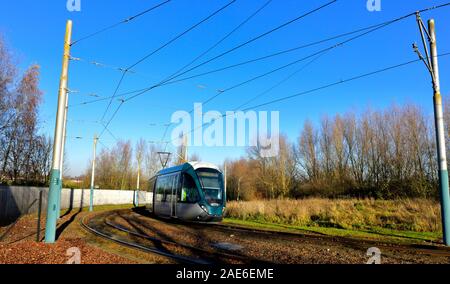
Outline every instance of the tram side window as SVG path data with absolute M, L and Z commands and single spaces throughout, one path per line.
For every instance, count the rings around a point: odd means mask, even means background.
M 169 175 L 165 188 L 165 196 L 164 201 L 168 202 L 172 202 L 172 194 L 176 189 L 176 182 L 178 175 L 171 175 L 170 177 Z
M 165 200 L 165 189 L 167 185 L 168 181 L 168 177 L 166 176 L 162 177 L 158 177 L 156 183 L 156 201 L 160 202 L 164 202 Z
M 194 180 L 190 175 L 185 173 L 184 175 L 183 173 L 183 182 L 181 191 L 178 191 L 178 201 L 184 203 L 195 203 L 199 201 L 199 196 L 198 192 L 197 187 Z
M 153 192 L 156 180 L 156 179 L 154 176 L 151 180 L 150 178 L 149 185 L 148 191 L 150 192 Z

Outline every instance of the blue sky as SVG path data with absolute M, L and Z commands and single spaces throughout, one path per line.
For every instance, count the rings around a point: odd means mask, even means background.
M 47 0 L 33 1 L 3 1 L 0 11 L 0 32 L 16 54 L 22 71 L 33 62 L 41 65 L 41 88 L 44 92 L 45 100 L 41 108 L 42 132 L 53 136 L 65 24 L 67 19 L 73 20 L 73 41 L 161 2 L 156 0 L 98 1 L 81 0 L 81 12 L 67 12 L 65 0 L 55 1 Z M 414 64 L 406 67 L 261 108 L 256 110 L 280 111 L 280 129 L 292 140 L 296 139 L 306 118 L 318 123 L 321 117 L 352 110 L 361 111 L 368 107 L 379 109 L 394 104 L 415 103 L 423 107 L 426 112 L 432 113 L 432 95 L 429 75 L 422 64 Z M 160 140 L 173 112 L 177 110 L 191 111 L 194 102 L 201 102 L 215 94 L 217 89 L 223 89 L 329 46 L 330 42 L 322 45 L 308 48 L 249 65 L 159 88 L 126 103 L 108 128 L 120 139 L 130 139 L 134 142 L 141 137 L 150 140 Z M 414 16 L 402 21 L 329 52 L 291 79 L 253 103 L 257 104 L 279 97 L 289 95 L 416 58 L 411 47 L 412 42 L 421 42 Z M 125 68 L 225 4 L 228 0 L 173 0 L 172 2 L 131 22 L 74 45 L 72 49 L 72 56 Z M 440 4 L 446 1 L 394 0 L 382 0 L 382 12 L 369 12 L 366 8 L 366 0 L 341 0 L 319 12 L 198 69 L 193 74 L 218 68 L 392 19 L 425 7 Z M 223 12 L 133 69 L 140 74 L 130 74 L 126 76 L 119 93 L 152 85 L 178 69 L 212 45 L 262 5 L 267 0 L 239 0 Z M 68 139 L 67 146 L 70 174 L 77 175 L 85 169 L 91 154 L 92 136 L 102 130 L 102 126 L 89 122 L 100 120 L 108 101 L 69 109 L 68 137 L 82 136 L 81 140 Z M 241 29 L 206 56 L 202 61 L 220 53 L 328 1 L 273 0 L 271 4 Z M 112 95 L 122 73 L 111 69 L 97 67 L 83 62 L 70 62 L 69 88 L 80 92 L 71 95 L 70 105 L 94 99 L 86 95 L 92 93 L 106 97 Z M 204 111 L 215 110 L 223 112 L 234 109 L 247 99 L 267 89 L 301 66 L 298 64 L 224 94 L 204 107 Z M 435 18 L 437 25 L 439 52 L 450 52 L 450 7 L 422 14 L 423 19 Z M 194 147 L 189 151 L 197 153 L 205 160 L 220 163 L 227 157 L 236 158 L 246 153 L 244 148 L 218 148 Z M 450 58 L 440 58 L 442 94 L 449 95 Z M 105 132 L 102 142 L 109 147 L 116 142 Z M 109 113 L 108 118 L 119 102 L 114 101 Z

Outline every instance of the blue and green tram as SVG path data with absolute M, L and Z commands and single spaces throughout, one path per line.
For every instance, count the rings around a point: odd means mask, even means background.
M 157 175 L 150 180 L 150 191 L 153 192 L 153 201 L 151 207 L 154 214 L 161 217 L 172 218 L 188 221 L 211 222 L 217 222 L 221 221 L 223 217 L 223 213 L 226 203 L 223 174 L 218 167 L 212 164 L 203 162 L 190 162 L 181 165 L 161 170 Z

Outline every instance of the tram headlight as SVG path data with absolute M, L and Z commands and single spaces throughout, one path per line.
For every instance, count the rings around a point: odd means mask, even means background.
M 200 206 L 202 209 L 203 210 L 207 213 L 208 213 L 208 209 L 205 207 L 207 206 L 201 205 Z

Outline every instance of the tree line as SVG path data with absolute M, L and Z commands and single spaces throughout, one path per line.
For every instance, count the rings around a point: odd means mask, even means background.
M 135 189 L 138 187 L 137 180 L 138 172 L 139 174 L 139 189 L 146 189 L 148 186 L 148 180 L 156 174 L 161 168 L 160 158 L 158 152 L 163 151 L 162 147 L 148 143 L 143 138 L 136 142 L 134 149 L 130 140 L 126 141 L 118 141 L 113 147 L 103 147 L 96 157 L 95 176 L 95 186 L 104 189 Z M 92 170 L 92 160 L 90 160 L 83 178 L 82 187 L 89 189 Z M 170 160 L 167 165 L 171 165 Z
M 280 138 L 280 151 L 276 157 L 263 157 L 259 147 L 248 148 L 246 156 L 239 159 L 226 161 L 227 169 L 227 196 L 229 200 L 241 200 L 317 197 L 335 198 L 342 197 L 368 197 L 388 199 L 410 197 L 438 198 L 437 182 L 438 184 L 436 151 L 433 119 L 417 106 L 409 104 L 402 106 L 392 106 L 382 110 L 372 110 L 368 109 L 361 113 L 351 112 L 331 117 L 325 116 L 316 124 L 306 120 L 295 142 L 289 140 L 284 134 Z M 130 189 L 137 189 L 137 174 L 139 169 L 141 189 L 147 188 L 148 179 L 161 169 L 161 161 L 158 153 L 164 149 L 147 143 L 142 139 L 133 147 L 130 141 L 119 141 L 113 148 L 103 148 L 97 157 L 96 172 L 96 186 L 101 188 Z M 179 149 L 177 155 L 173 154 L 167 166 L 183 163 L 182 154 L 184 149 Z M 84 187 L 89 187 L 91 170 L 89 165 L 84 178 Z M 445 110 L 447 126 L 450 122 L 450 110 Z M 193 155 L 189 160 L 199 160 L 199 156 Z M 447 109 L 450 104 L 446 102 Z
M 134 146 L 130 140 L 126 141 L 120 140 L 112 147 L 103 147 L 96 157 L 95 174 L 95 186 L 104 189 L 118 189 L 125 190 L 144 189 L 148 189 L 149 180 L 154 176 L 163 168 L 163 164 L 169 167 L 185 163 L 184 157 L 186 149 L 184 145 L 180 145 L 177 150 L 169 155 L 161 154 L 166 152 L 166 147 L 161 143 L 149 143 L 141 137 Z M 92 161 L 91 159 L 82 178 L 82 182 L 79 186 L 86 188 L 90 187 L 92 168 Z M 199 161 L 200 157 L 196 153 L 192 153 L 187 159 L 191 161 Z M 139 175 L 139 183 L 138 180 L 138 173 Z
M 350 112 L 332 117 L 324 116 L 318 125 L 306 120 L 296 142 L 289 142 L 285 136 L 281 137 L 279 155 L 271 158 L 260 157 L 258 147 L 249 149 L 247 157 L 228 162 L 228 199 L 248 200 L 262 198 L 300 198 L 312 196 L 333 198 L 340 197 L 368 197 L 389 199 L 407 197 L 438 198 L 438 190 L 437 159 L 433 118 L 428 116 L 418 107 L 414 105 L 392 106 L 384 110 L 375 111 L 368 109 L 361 114 Z M 446 125 L 450 124 L 450 116 L 447 102 L 445 114 Z
M 38 116 L 39 107 L 42 101 L 42 93 L 39 88 L 39 65 L 31 65 L 23 74 L 19 74 L 15 60 L 10 51 L 5 44 L 4 40 L 0 36 L 0 184 L 14 184 L 43 185 L 48 183 L 52 145 L 51 139 L 49 137 L 39 134 L 39 125 Z
M 415 197 L 438 198 L 438 184 L 434 120 L 416 105 L 410 105 L 392 106 L 384 110 L 367 110 L 362 113 L 350 112 L 343 115 L 325 116 L 319 123 L 305 122 L 296 141 L 291 141 L 285 136 L 281 136 L 279 156 L 269 158 L 261 156 L 259 147 L 248 148 L 246 156 L 239 159 L 226 161 L 227 169 L 227 193 L 229 199 L 249 200 L 253 199 L 298 198 L 311 196 L 326 197 L 367 197 L 382 198 Z M 39 65 L 33 65 L 20 74 L 12 54 L 0 36 L 0 184 L 48 185 L 51 162 L 52 142 L 50 138 L 39 133 L 39 109 L 43 96 L 39 88 Z M 130 141 L 120 141 L 112 148 L 103 148 L 97 157 L 96 184 L 99 188 L 134 189 L 138 187 L 137 177 L 139 172 L 139 188 L 146 188 L 148 180 L 161 168 L 160 153 L 164 148 L 152 145 L 141 139 L 133 146 Z M 184 149 L 180 149 L 170 157 L 169 166 L 183 162 Z M 81 185 L 89 188 L 91 171 L 89 163 Z M 447 99 L 444 112 L 446 125 L 450 124 L 450 103 Z M 449 132 L 447 127 L 447 147 L 450 147 Z M 190 160 L 200 160 L 196 155 Z

